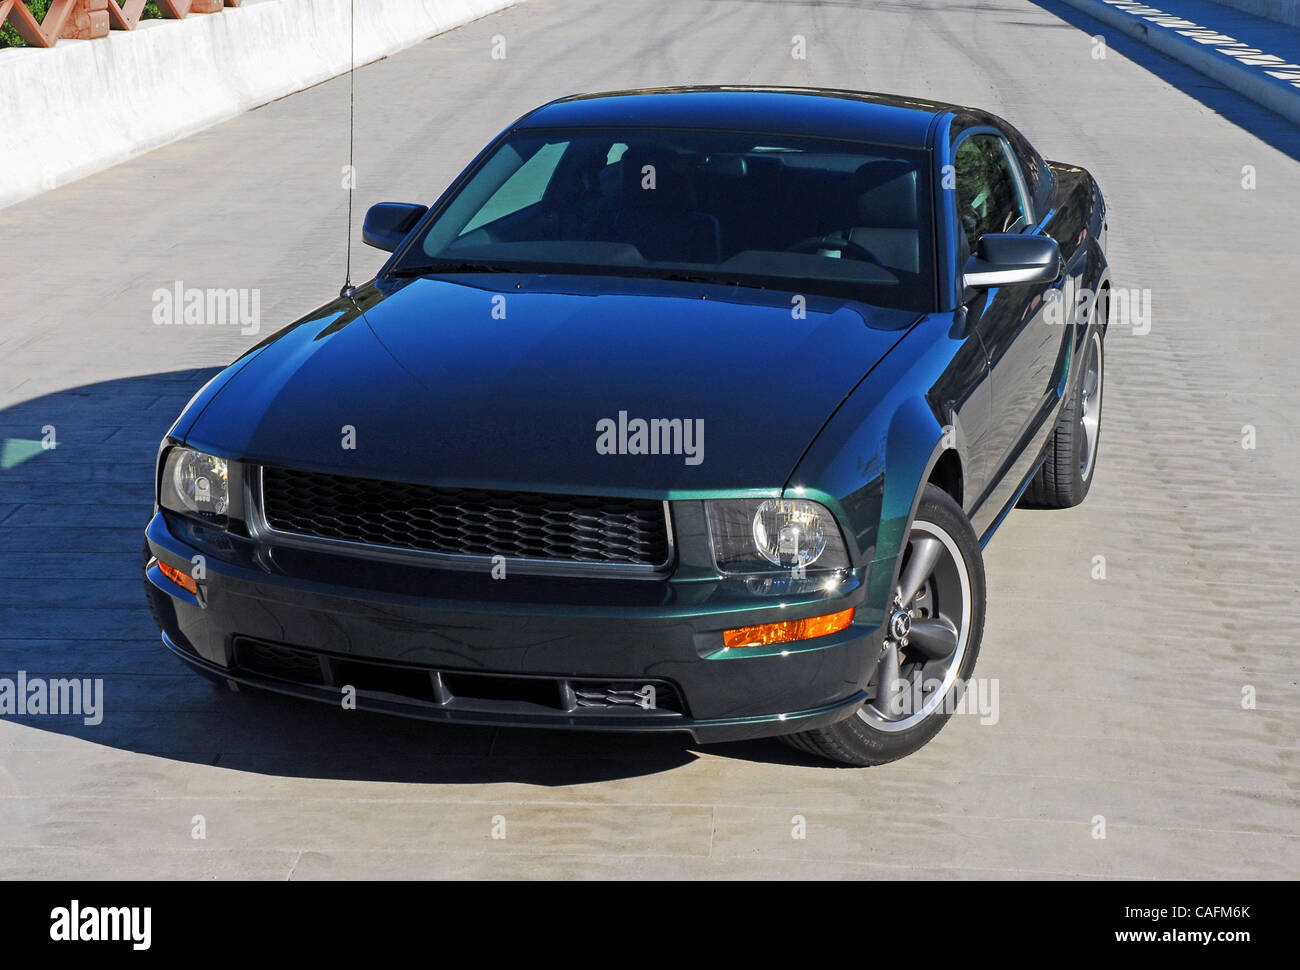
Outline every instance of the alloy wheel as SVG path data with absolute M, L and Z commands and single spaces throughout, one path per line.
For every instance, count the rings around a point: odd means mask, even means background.
M 1103 366 L 1101 334 L 1095 331 L 1090 340 L 1081 391 L 1079 414 L 1080 427 L 1083 434 L 1083 452 L 1080 458 L 1080 478 L 1086 482 L 1091 472 L 1096 455 L 1101 413 Z
M 937 524 L 917 520 L 910 533 L 899 578 L 887 617 L 884 646 L 877 665 L 875 696 L 865 702 L 857 714 L 876 729 L 891 732 L 907 730 L 925 719 L 941 704 L 950 691 L 962 665 L 969 637 L 972 602 L 970 575 L 956 540 Z

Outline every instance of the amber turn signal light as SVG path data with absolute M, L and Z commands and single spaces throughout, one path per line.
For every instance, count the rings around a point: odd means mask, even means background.
M 192 594 L 197 595 L 197 584 L 193 577 L 159 560 L 157 563 L 161 572 L 170 580 Z
M 855 607 L 840 612 L 811 618 L 750 626 L 724 631 L 724 643 L 727 648 L 762 646 L 783 642 L 809 639 L 839 632 L 849 626 L 853 619 Z

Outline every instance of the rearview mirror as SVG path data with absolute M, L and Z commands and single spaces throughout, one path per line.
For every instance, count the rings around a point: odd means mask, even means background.
M 963 272 L 963 281 L 966 288 L 977 289 L 1028 283 L 1054 283 L 1060 278 L 1063 268 L 1061 253 L 1056 241 L 1047 236 L 991 233 L 979 237 L 976 253 L 968 260 Z
M 363 240 L 366 244 L 384 251 L 391 252 L 395 250 L 409 232 L 427 211 L 427 207 L 423 205 L 403 203 L 380 203 L 370 207 L 364 221 L 362 231 Z

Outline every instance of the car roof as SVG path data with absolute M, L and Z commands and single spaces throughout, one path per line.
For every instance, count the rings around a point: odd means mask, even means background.
M 936 119 L 947 112 L 969 110 L 945 103 L 886 94 L 831 89 L 753 86 L 693 86 L 639 89 L 575 95 L 552 101 L 523 117 L 515 128 L 574 128 L 591 127 L 713 129 L 862 141 L 901 147 L 926 148 Z

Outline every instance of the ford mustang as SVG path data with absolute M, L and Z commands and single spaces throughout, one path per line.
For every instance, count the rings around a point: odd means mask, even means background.
M 1072 507 L 1085 497 L 1096 473 L 1109 286 L 1104 198 L 1087 170 L 1043 158 L 1013 126 L 982 110 L 880 94 L 790 88 L 690 87 L 565 97 L 526 114 L 489 144 L 433 205 L 382 203 L 366 213 L 363 240 L 391 254 L 376 275 L 250 349 L 198 391 L 160 444 L 143 562 L 148 598 L 168 650 L 214 681 L 358 708 L 457 723 L 688 734 L 699 744 L 780 735 L 808 754 L 857 766 L 905 757 L 933 738 L 960 703 L 977 661 L 987 605 L 981 550 L 1013 506 Z

